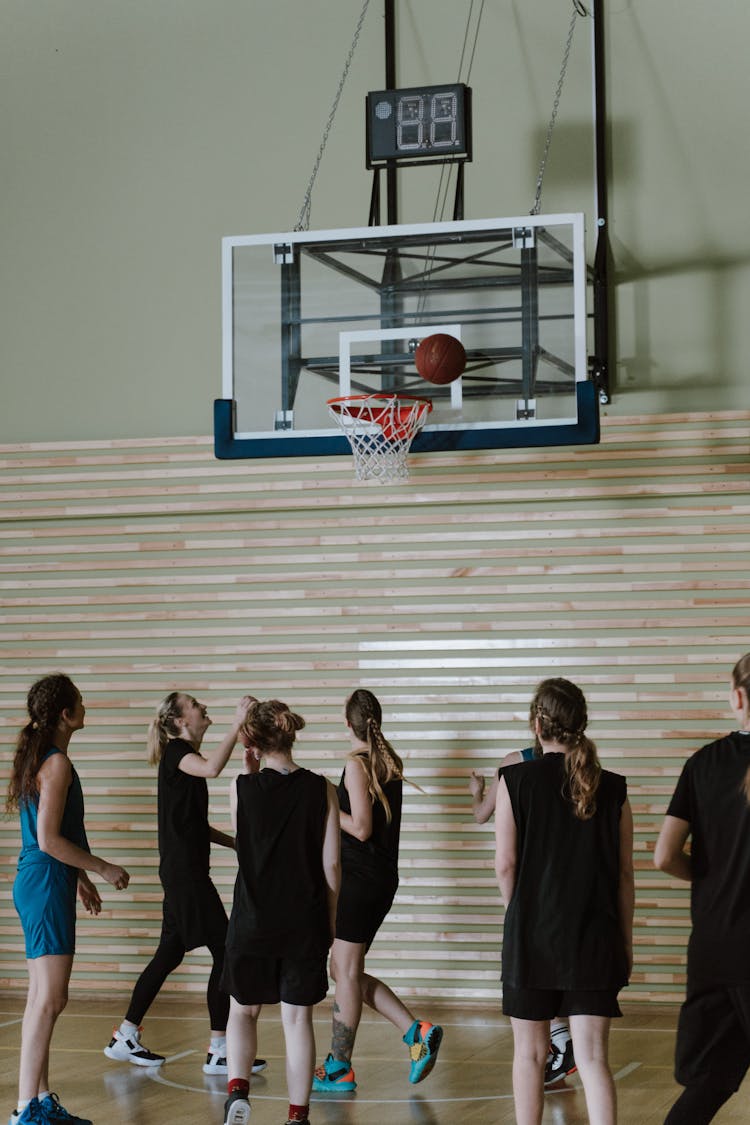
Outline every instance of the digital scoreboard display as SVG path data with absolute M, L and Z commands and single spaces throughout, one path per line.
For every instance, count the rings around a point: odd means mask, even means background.
M 448 160 L 471 160 L 470 88 L 463 84 L 451 84 L 369 92 L 367 96 L 367 167 L 371 168 L 389 161 L 440 163 Z

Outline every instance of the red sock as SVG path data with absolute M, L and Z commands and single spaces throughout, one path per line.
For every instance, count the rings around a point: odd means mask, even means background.
M 231 1095 L 237 1093 L 246 1098 L 249 1096 L 249 1081 L 241 1078 L 235 1078 L 230 1080 L 229 1080 L 227 1088 L 228 1094 Z
M 307 1121 L 309 1114 L 309 1105 L 303 1106 L 289 1104 L 288 1122 L 302 1122 Z

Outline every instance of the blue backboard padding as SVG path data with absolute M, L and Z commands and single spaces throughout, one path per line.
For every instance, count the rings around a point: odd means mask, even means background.
M 586 381 L 576 384 L 578 422 L 565 424 L 516 426 L 491 426 L 475 428 L 439 429 L 421 432 L 414 440 L 411 452 L 547 447 L 570 445 L 598 444 L 600 436 L 599 401 L 597 390 L 593 383 Z M 248 459 L 282 457 L 343 455 L 352 452 L 348 441 L 344 435 L 283 435 L 238 438 L 234 436 L 234 401 L 227 399 L 215 399 L 214 404 L 214 450 L 216 459 Z

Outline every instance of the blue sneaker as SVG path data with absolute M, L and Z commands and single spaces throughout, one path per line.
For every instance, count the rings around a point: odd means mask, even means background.
M 82 1118 L 70 1113 L 61 1103 L 57 1093 L 50 1093 L 41 1101 L 40 1105 L 45 1121 L 52 1125 L 93 1125 L 92 1120 Z
M 37 1098 L 33 1098 L 20 1114 L 17 1110 L 12 1111 L 9 1118 L 9 1125 L 47 1125 L 48 1119 L 42 1108 L 41 1104 Z
M 315 1069 L 312 1090 L 317 1093 L 340 1092 L 353 1092 L 357 1087 L 354 1072 L 349 1062 L 335 1060 L 329 1052 L 324 1064 Z
M 415 1021 L 404 1036 L 403 1040 L 409 1048 L 411 1060 L 411 1066 L 409 1078 L 410 1083 L 417 1084 L 428 1076 L 434 1067 L 443 1036 L 443 1029 L 438 1025 L 433 1025 L 425 1021 Z

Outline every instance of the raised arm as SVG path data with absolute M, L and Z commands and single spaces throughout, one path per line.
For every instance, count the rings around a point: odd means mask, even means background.
M 692 878 L 691 856 L 684 850 L 690 831 L 690 822 L 667 814 L 654 850 L 654 863 L 657 868 L 679 879 L 690 882 Z
M 191 754 L 185 754 L 179 764 L 179 770 L 191 776 L 200 777 L 208 779 L 218 777 L 226 765 L 240 737 L 240 729 L 245 720 L 249 704 L 254 700 L 250 695 L 243 697 L 237 705 L 232 723 L 227 733 L 217 747 L 203 754 L 197 751 Z
M 626 799 L 621 810 L 619 838 L 620 865 L 619 872 L 618 903 L 620 922 L 628 963 L 628 977 L 632 971 L 633 959 L 633 923 L 635 894 L 634 889 L 633 844 L 633 823 L 632 810 L 628 799 Z
M 517 831 L 510 798 L 505 780 L 501 778 L 498 783 L 495 813 L 495 833 L 496 841 L 495 870 L 502 898 L 506 909 L 512 896 L 515 884 L 517 859 Z
M 349 797 L 351 809 L 351 814 L 340 811 L 340 823 L 341 829 L 363 842 L 369 839 L 372 833 L 372 802 L 368 789 L 367 776 L 363 765 L 355 758 L 348 758 L 345 768 L 345 784 Z
M 56 753 L 49 756 L 38 771 L 39 797 L 37 820 L 37 840 L 41 850 L 59 861 L 84 872 L 92 871 L 117 889 L 125 889 L 129 881 L 129 874 L 125 869 L 94 855 L 62 836 L 60 831 L 68 791 L 72 776 L 72 764 L 64 753 Z

